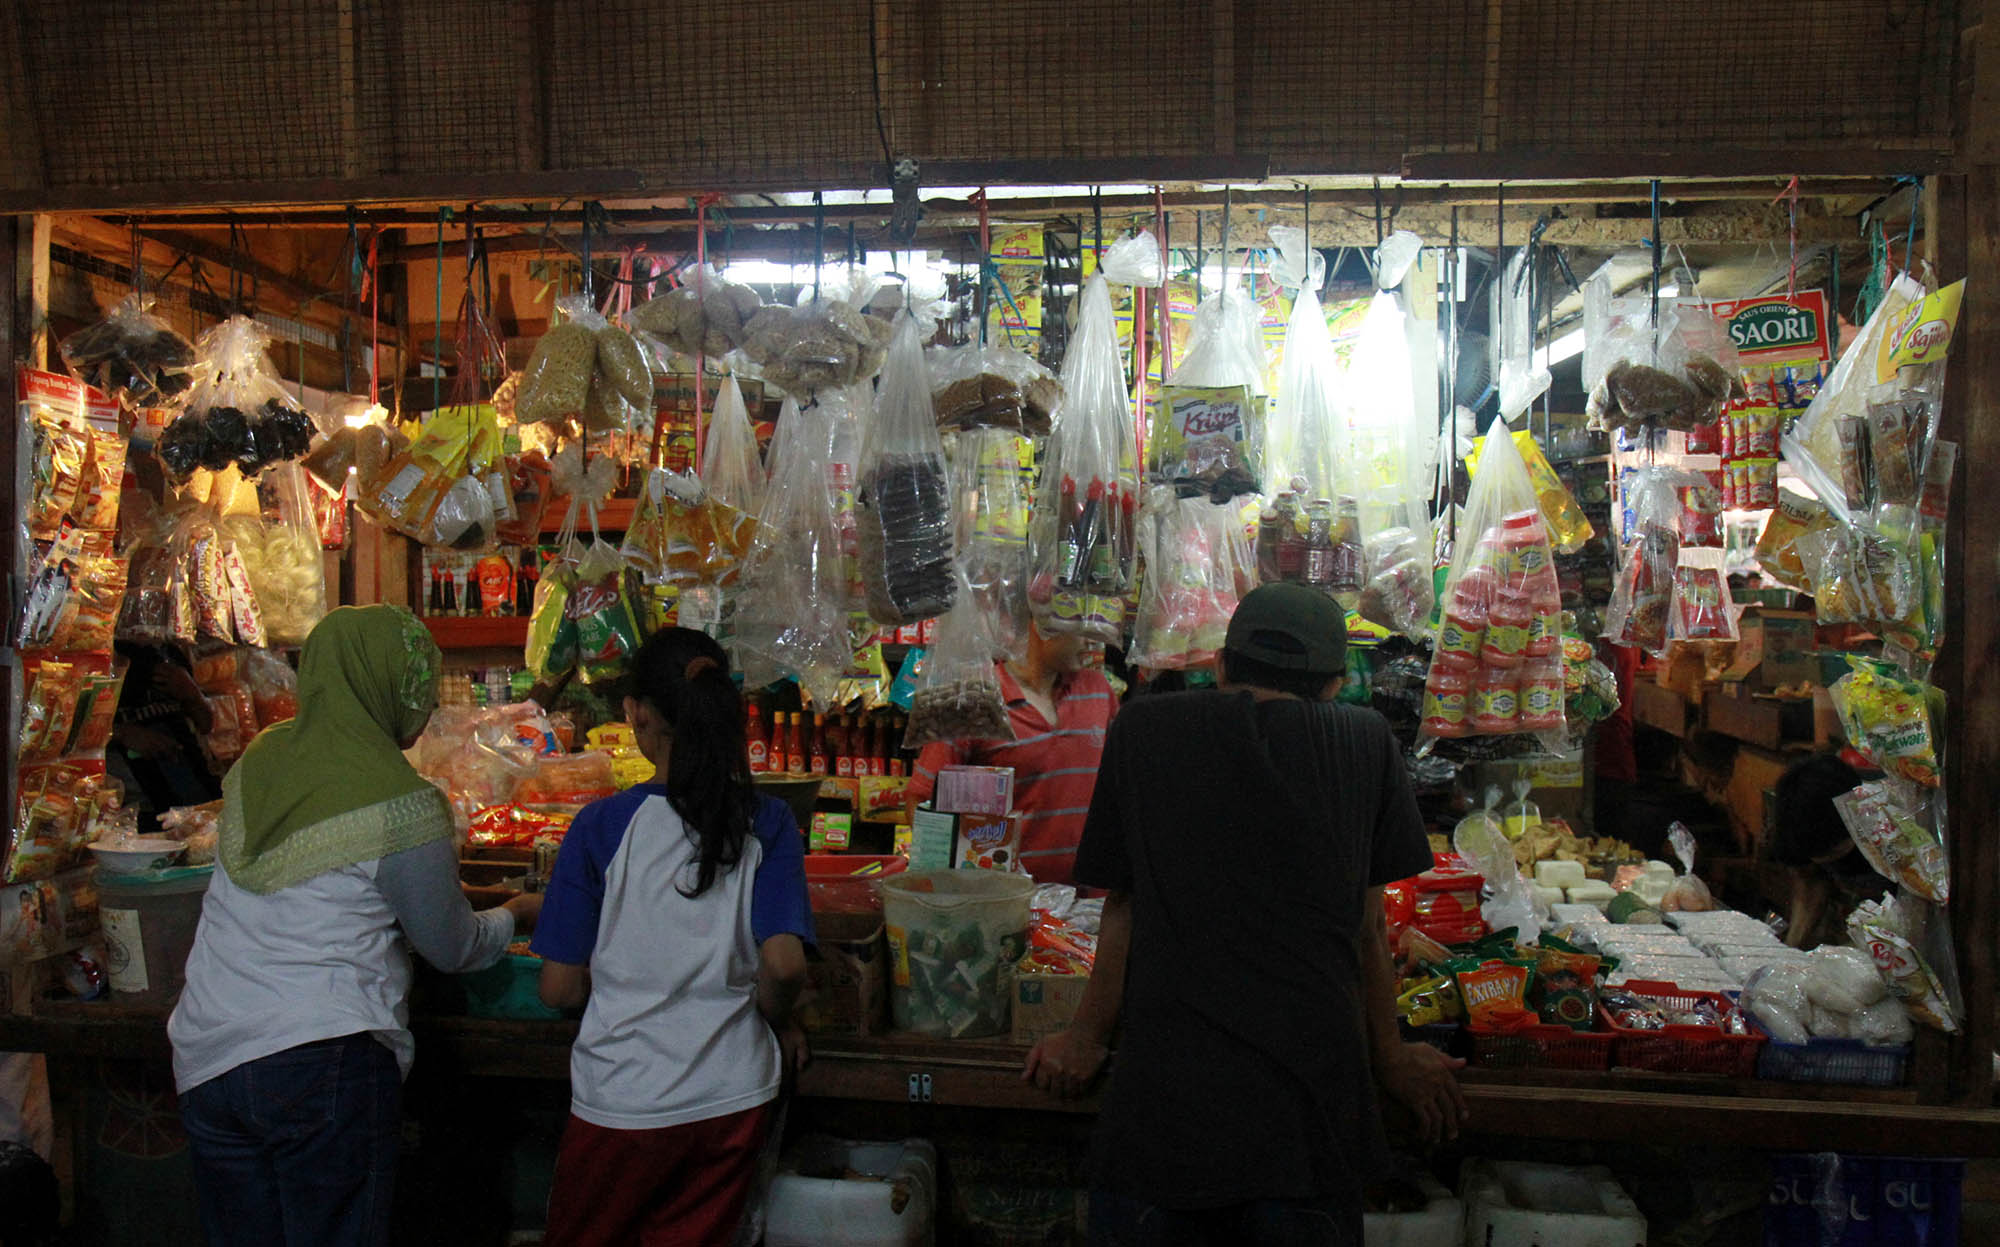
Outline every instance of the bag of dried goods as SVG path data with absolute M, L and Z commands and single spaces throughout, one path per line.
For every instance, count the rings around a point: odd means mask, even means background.
M 869 613 L 879 624 L 898 625 L 935 617 L 950 609 L 954 599 L 953 538 L 949 478 L 931 404 L 929 382 L 914 318 L 901 316 L 883 371 L 874 417 L 866 426 L 856 496 L 860 567 Z

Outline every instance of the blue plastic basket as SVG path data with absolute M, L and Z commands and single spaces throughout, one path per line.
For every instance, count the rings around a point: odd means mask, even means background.
M 1744 1012 L 1758 1032 L 1770 1038 L 1759 1051 L 1756 1069 L 1757 1077 L 1768 1080 L 1882 1087 L 1897 1087 L 1904 1083 L 1912 1046 L 1871 1046 L 1853 1039 L 1813 1038 L 1803 1045 L 1780 1043 L 1754 1015 Z
M 1764 1247 L 1957 1247 L 1961 1225 L 1964 1160 L 1839 1155 L 1830 1172 L 1820 1156 L 1786 1154 L 1772 1157 L 1772 1180 L 1764 1217 Z

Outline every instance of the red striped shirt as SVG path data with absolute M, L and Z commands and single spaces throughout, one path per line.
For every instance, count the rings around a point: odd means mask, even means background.
M 1016 737 L 1013 741 L 953 741 L 924 747 L 909 790 L 918 802 L 930 799 L 938 770 L 948 765 L 1009 766 L 1015 770 L 1015 809 L 1023 815 L 1022 867 L 1040 883 L 1073 883 L 1073 864 L 1101 761 L 1105 732 L 1116 709 L 1114 694 L 1102 672 L 1092 669 L 1057 678 L 1053 693 L 1057 718 L 1053 725 L 1028 701 L 1004 663 L 996 666 Z

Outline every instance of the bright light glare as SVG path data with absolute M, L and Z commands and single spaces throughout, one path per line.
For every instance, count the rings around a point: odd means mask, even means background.
M 382 423 L 388 416 L 388 410 L 380 404 L 374 404 L 359 412 L 351 412 L 343 419 L 346 426 L 352 428 L 361 428 L 369 425 Z

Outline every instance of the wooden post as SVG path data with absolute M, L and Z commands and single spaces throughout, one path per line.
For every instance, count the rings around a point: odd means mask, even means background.
M 33 368 L 47 368 L 49 343 L 48 314 L 50 282 L 50 248 L 52 217 L 46 213 L 16 219 L 15 245 L 9 250 L 14 260 L 14 348 L 11 358 Z
M 1940 437 L 1957 443 L 1959 463 L 1946 538 L 1946 617 L 1950 632 L 1933 679 L 1948 696 L 1946 780 L 1951 817 L 1952 901 L 1949 910 L 1967 1013 L 1965 1029 L 1955 1052 L 1952 1094 L 1961 1103 L 1990 1103 L 1995 1015 L 1996 941 L 2000 941 L 2000 840 L 1994 835 L 1993 812 L 2000 799 L 2000 652 L 1993 639 L 2000 634 L 2000 492 L 1984 486 L 2000 472 L 2000 422 L 1990 418 L 2000 400 L 2000 287 L 1982 279 L 2000 259 L 2000 166 L 1987 165 L 1935 179 L 1939 278 L 1946 282 L 1971 275 L 1955 338 Z
M 0 397 L 10 413 L 0 437 L 0 513 L 11 518 L 7 522 L 9 601 L 19 600 L 14 586 L 25 582 L 25 553 L 19 533 L 22 501 L 18 485 L 21 464 L 19 420 L 14 417 L 16 359 L 19 355 L 19 302 L 11 296 L 0 301 L 0 388 Z M 0 827 L 11 828 L 15 821 L 20 710 L 22 701 L 21 672 L 16 652 L 9 646 L 0 652 L 0 732 L 5 732 L 5 763 L 0 765 Z M 0 291 L 14 289 L 21 234 L 32 233 L 23 217 L 0 216 Z M 11 1008 L 11 1002 L 0 998 L 0 1013 Z M 7 831 L 0 830 L 0 847 L 4 847 Z

